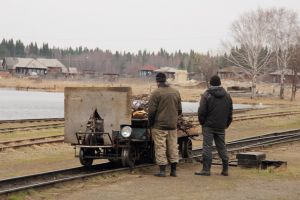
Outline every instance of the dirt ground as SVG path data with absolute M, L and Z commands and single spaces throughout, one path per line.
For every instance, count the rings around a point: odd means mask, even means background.
M 44 190 L 32 190 L 15 194 L 8 199 L 30 200 L 35 199 L 39 200 L 46 199 L 81 199 L 87 196 L 91 199 L 181 199 L 219 199 L 223 198 L 236 200 L 241 199 L 276 199 L 280 200 L 289 199 L 293 200 L 300 198 L 299 186 L 300 180 L 300 142 L 293 145 L 287 145 L 265 150 L 268 159 L 288 161 L 288 169 L 260 171 L 256 170 L 242 169 L 231 167 L 231 177 L 223 177 L 219 175 L 221 169 L 220 166 L 213 166 L 213 177 L 195 177 L 192 172 L 200 170 L 200 164 L 196 163 L 179 164 L 178 178 L 169 177 L 162 180 L 152 176 L 157 167 L 153 167 L 143 170 L 138 170 L 131 174 L 125 173 L 119 173 L 106 176 L 101 176 L 82 181 L 58 185 Z M 74 158 L 74 150 L 69 144 L 52 144 L 50 145 L 44 145 L 0 152 L 0 179 L 58 169 L 70 167 L 79 166 L 78 158 Z M 300 115 L 293 116 L 270 118 L 240 122 L 233 122 L 232 126 L 227 130 L 227 141 L 281 130 L 286 130 L 294 128 L 300 128 Z M 199 141 L 193 141 L 194 148 L 201 147 L 201 136 Z
M 285 168 L 269 168 L 268 170 L 248 169 L 236 167 L 230 167 L 230 176 L 226 177 L 220 176 L 221 166 L 212 166 L 212 176 L 208 177 L 195 176 L 194 172 L 199 171 L 201 167 L 199 163 L 183 163 L 179 165 L 178 174 L 178 178 L 170 177 L 162 178 L 154 177 L 152 174 L 157 170 L 156 166 L 141 170 L 137 170 L 131 173 L 127 172 L 97 177 L 65 184 L 61 184 L 51 188 L 47 189 L 32 190 L 28 192 L 16 194 L 9 199 L 38 199 L 36 200 L 49 199 L 81 200 L 84 199 L 95 200 L 108 199 L 112 200 L 129 199 L 136 199 L 140 200 L 145 199 L 180 200 L 213 200 L 217 199 L 240 200 L 295 200 L 300 199 L 300 157 L 299 153 L 300 149 L 300 142 L 292 144 L 284 145 L 262 150 L 259 150 L 267 153 L 267 159 L 272 160 L 280 160 L 287 161 L 289 167 Z

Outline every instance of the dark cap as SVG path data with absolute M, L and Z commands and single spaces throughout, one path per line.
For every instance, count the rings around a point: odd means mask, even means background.
M 163 73 L 158 73 L 156 76 L 156 82 L 166 82 L 166 75 Z
M 210 85 L 213 86 L 220 86 L 221 85 L 221 81 L 219 77 L 220 76 L 215 75 L 211 77 L 210 81 Z

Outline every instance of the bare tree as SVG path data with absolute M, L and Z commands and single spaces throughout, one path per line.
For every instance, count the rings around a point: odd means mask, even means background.
M 289 66 L 290 60 L 296 48 L 297 38 L 299 29 L 298 18 L 297 13 L 291 10 L 288 10 L 284 8 L 274 8 L 267 11 L 270 15 L 272 19 L 270 22 L 269 31 L 270 42 L 273 52 L 275 53 L 277 69 L 280 71 L 280 98 L 282 99 L 284 98 L 284 94 L 285 74 Z
M 298 43 L 299 44 L 297 44 L 294 52 L 291 58 L 290 63 L 290 68 L 292 71 L 293 76 L 292 79 L 292 91 L 290 100 L 293 101 L 294 101 L 296 97 L 296 93 L 298 88 L 299 76 L 298 78 L 300 71 L 300 38 L 299 36 Z
M 209 85 L 209 81 L 212 76 L 217 74 L 217 68 L 218 70 L 216 58 L 212 57 L 208 54 L 206 55 L 198 55 L 199 63 L 199 70 L 203 75 L 208 89 Z
M 269 13 L 261 9 L 256 9 L 258 10 L 246 13 L 233 23 L 231 28 L 231 32 L 233 39 L 233 43 L 224 43 L 225 47 L 229 48 L 230 52 L 229 56 L 227 58 L 230 62 L 237 66 L 241 67 L 249 72 L 252 84 L 252 93 L 251 97 L 254 98 L 256 97 L 256 91 L 257 77 L 262 70 L 266 67 L 270 59 L 271 55 L 271 49 L 269 48 L 268 37 L 268 27 L 270 24 L 271 17 Z

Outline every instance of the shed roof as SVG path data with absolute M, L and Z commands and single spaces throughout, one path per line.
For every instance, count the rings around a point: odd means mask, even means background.
M 176 73 L 177 70 L 175 68 L 169 67 L 163 67 L 154 71 L 156 72 L 171 73 Z
M 43 69 L 47 69 L 47 67 L 40 62 L 32 58 L 17 58 L 18 62 L 13 66 L 13 69 L 16 69 L 17 67 L 24 68 L 28 68 Z
M 150 71 L 154 71 L 160 68 L 157 67 L 152 65 L 145 65 L 147 66 L 143 66 L 140 70 Z
M 65 67 L 59 60 L 55 59 L 39 58 L 36 60 L 40 62 L 47 67 L 56 67 L 63 68 Z

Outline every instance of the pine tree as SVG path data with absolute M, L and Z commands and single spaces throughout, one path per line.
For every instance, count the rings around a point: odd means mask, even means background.
M 13 39 L 10 39 L 7 44 L 7 49 L 8 47 L 9 54 L 11 57 L 15 57 L 15 45 Z
M 3 39 L 0 45 L 0 56 L 3 57 L 10 56 L 10 53 L 7 47 L 7 41 L 4 39 Z
M 184 60 L 182 58 L 180 62 L 180 63 L 178 67 L 180 68 L 178 69 L 184 70 L 185 68 Z
M 20 57 L 24 57 L 25 55 L 25 47 L 23 43 L 19 40 L 17 40 L 15 46 L 15 56 Z

